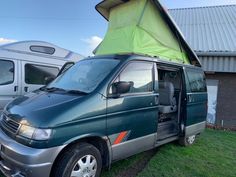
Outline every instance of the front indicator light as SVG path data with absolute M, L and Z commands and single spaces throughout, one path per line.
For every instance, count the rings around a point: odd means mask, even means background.
M 52 131 L 51 129 L 35 129 L 32 139 L 39 140 L 47 140 L 51 137 Z

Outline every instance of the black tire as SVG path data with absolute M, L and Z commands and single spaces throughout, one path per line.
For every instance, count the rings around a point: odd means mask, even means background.
M 97 165 L 96 164 L 97 169 L 96 172 L 95 177 L 99 177 L 101 172 L 102 166 L 102 160 L 100 152 L 97 148 L 90 144 L 86 143 L 79 143 L 66 150 L 59 158 L 56 163 L 51 174 L 51 177 L 71 177 L 72 169 L 73 171 L 78 161 L 82 158 L 88 155 L 88 156 L 92 156 L 96 159 Z
M 180 137 L 179 142 L 180 145 L 183 146 L 190 146 L 194 144 L 196 139 L 196 135 L 191 135 L 193 136 L 185 137 Z M 190 140 L 189 141 L 190 138 L 194 138 Z

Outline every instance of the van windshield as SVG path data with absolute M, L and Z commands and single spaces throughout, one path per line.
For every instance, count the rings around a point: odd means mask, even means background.
M 96 88 L 105 78 L 118 64 L 120 60 L 110 59 L 86 59 L 80 61 L 73 66 L 67 71 L 58 77 L 46 87 L 47 89 L 54 88 L 62 89 L 68 91 L 75 91 L 87 93 L 90 93 L 96 89 Z

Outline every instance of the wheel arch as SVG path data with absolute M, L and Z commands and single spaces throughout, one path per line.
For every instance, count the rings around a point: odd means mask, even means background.
M 108 137 L 107 136 L 91 135 L 85 135 L 69 141 L 67 142 L 69 142 L 60 152 L 57 156 L 53 163 L 51 170 L 50 177 L 52 177 L 51 174 L 53 170 L 55 167 L 56 162 L 59 160 L 63 153 L 76 144 L 81 143 L 86 143 L 91 144 L 97 148 L 100 152 L 102 157 L 102 161 L 103 167 L 108 168 L 110 168 L 112 156 L 111 145 Z

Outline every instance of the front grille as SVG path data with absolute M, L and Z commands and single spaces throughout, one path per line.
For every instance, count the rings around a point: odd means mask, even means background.
M 1 125 L 2 129 L 3 129 L 14 134 L 16 134 L 20 125 L 20 124 L 14 121 L 8 117 L 4 114 L 3 113 L 1 121 Z

